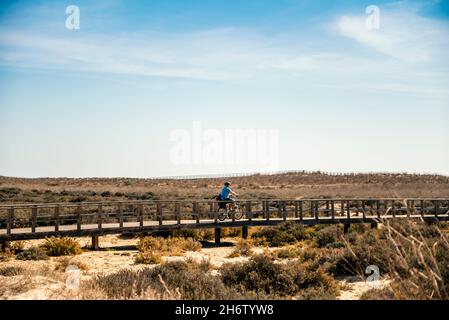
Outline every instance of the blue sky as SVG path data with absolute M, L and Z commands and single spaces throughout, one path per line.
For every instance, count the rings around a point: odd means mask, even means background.
M 140 177 L 257 171 L 261 168 L 247 164 L 175 164 L 169 159 L 174 142 L 169 138 L 175 129 L 191 130 L 194 121 L 200 121 L 204 128 L 223 130 L 231 128 L 276 129 L 279 133 L 279 170 L 369 171 L 434 172 L 449 175 L 449 18 L 449 1 L 267 1 L 160 1 L 0 1 L 0 175 L 33 177 L 50 176 L 86 177 L 91 176 L 117 176 Z M 80 9 L 80 30 L 65 29 L 67 5 L 77 5 Z M 372 31 L 365 27 L 367 5 L 380 7 L 380 28 Z

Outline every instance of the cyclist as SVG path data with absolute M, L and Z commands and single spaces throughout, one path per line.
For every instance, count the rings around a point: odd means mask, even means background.
M 223 187 L 220 193 L 220 197 L 221 201 L 225 201 L 225 203 L 230 203 L 231 205 L 231 209 L 234 210 L 235 210 L 235 199 L 234 199 L 229 196 L 238 196 L 238 194 L 231 189 L 230 186 L 231 185 L 229 182 L 225 182 Z

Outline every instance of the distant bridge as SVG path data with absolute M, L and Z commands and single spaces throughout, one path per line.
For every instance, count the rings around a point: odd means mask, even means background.
M 214 200 L 151 200 L 63 203 L 20 204 L 0 205 L 0 242 L 19 240 L 38 239 L 54 236 L 92 236 L 92 249 L 97 249 L 99 236 L 109 234 L 136 233 L 190 229 L 211 228 L 215 229 L 215 241 L 220 243 L 221 227 L 242 227 L 242 237 L 248 236 L 248 226 L 269 226 L 288 221 L 306 225 L 327 224 L 343 224 L 346 232 L 353 223 L 368 223 L 375 227 L 381 220 L 396 218 L 422 219 L 427 222 L 442 221 L 449 221 L 449 198 L 412 198 L 408 199 L 388 198 L 370 198 L 368 199 L 257 199 L 238 200 L 239 209 L 244 215 L 239 221 L 234 214 L 224 221 L 220 221 L 217 210 L 219 202 Z

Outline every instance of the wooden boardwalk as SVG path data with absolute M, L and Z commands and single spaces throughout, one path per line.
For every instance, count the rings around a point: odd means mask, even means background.
M 23 204 L 0 205 L 0 242 L 31 239 L 39 239 L 52 236 L 92 236 L 92 244 L 94 248 L 98 246 L 98 236 L 108 234 L 134 233 L 188 229 L 211 228 L 215 229 L 215 241 L 220 242 L 220 227 L 242 227 L 244 238 L 247 234 L 248 227 L 275 225 L 288 220 L 307 225 L 324 224 L 343 224 L 346 230 L 352 223 L 368 223 L 375 225 L 383 219 L 401 218 L 422 219 L 428 222 L 449 220 L 449 198 L 420 198 L 410 199 L 377 199 L 288 199 L 238 200 L 239 209 L 244 215 L 239 221 L 234 215 L 221 222 L 217 215 L 218 202 L 213 200 L 162 200 L 93 202 L 73 203 Z

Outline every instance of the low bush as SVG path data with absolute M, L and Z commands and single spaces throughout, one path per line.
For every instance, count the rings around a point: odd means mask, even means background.
M 272 253 L 276 258 L 281 259 L 291 259 L 298 258 L 301 254 L 303 250 L 304 249 L 298 246 L 292 245 L 293 246 L 289 246 L 277 250 Z
M 185 229 L 187 230 L 177 230 L 173 231 L 170 233 L 171 237 L 176 237 L 191 238 L 197 241 L 208 241 L 213 239 L 214 238 L 214 234 L 213 230 L 209 229 L 194 230 L 190 229 Z
M 139 240 L 137 247 L 140 252 L 149 252 L 147 251 L 156 252 L 162 254 L 177 255 L 181 255 L 187 251 L 198 251 L 202 248 L 201 243 L 191 238 L 186 238 L 188 239 L 178 237 L 174 238 L 168 237 L 170 238 L 165 239 L 161 237 L 153 237 L 144 237 Z
M 115 299 L 128 299 L 141 296 L 149 289 L 154 290 L 159 298 L 165 297 L 171 298 L 195 300 L 202 299 L 240 299 L 248 297 L 238 293 L 236 290 L 228 288 L 223 284 L 219 277 L 211 275 L 203 270 L 200 264 L 192 262 L 175 261 L 161 264 L 153 268 L 135 271 L 131 270 L 122 270 L 116 273 L 109 275 L 102 275 L 98 276 L 89 283 L 89 287 L 94 289 L 101 290 L 110 298 Z
M 259 298 L 266 297 L 279 297 L 294 296 L 304 294 L 312 288 L 326 292 L 327 297 L 331 296 L 335 298 L 338 294 L 338 287 L 332 277 L 321 269 L 315 270 L 311 270 L 305 265 L 294 262 L 284 264 L 276 263 L 271 255 L 261 254 L 253 257 L 247 262 L 232 264 L 225 264 L 220 269 L 221 276 L 224 284 L 230 287 L 236 288 L 240 292 L 254 292 Z
M 31 247 L 28 249 L 24 250 L 16 255 L 16 259 L 21 260 L 45 260 L 49 259 L 48 255 L 47 254 L 44 250 L 39 247 Z
M 0 244 L 0 254 L 3 253 L 8 253 L 15 254 L 23 250 L 25 245 L 25 241 L 14 241 L 12 242 L 8 241 Z
M 145 252 L 140 252 L 135 256 L 134 261 L 137 264 L 158 264 L 162 262 L 162 258 L 160 254 L 147 251 Z
M 229 257 L 250 256 L 253 254 L 252 247 L 253 249 L 254 243 L 251 239 L 241 239 L 236 242 L 234 250 L 231 253 Z
M 0 276 L 7 276 L 5 277 L 21 275 L 22 274 L 27 270 L 22 267 L 18 266 L 5 266 L 7 267 L 0 268 Z
M 86 271 L 89 269 L 87 265 L 87 264 L 84 263 L 80 261 L 77 261 L 71 258 L 67 257 L 64 257 L 59 260 L 57 265 L 55 268 L 56 272 L 57 271 L 65 272 L 68 266 L 76 266 L 77 268 L 81 270 Z
M 74 255 L 81 254 L 82 250 L 79 242 L 72 238 L 62 238 L 52 237 L 50 238 L 46 238 L 44 243 L 40 247 L 45 251 L 47 255 L 52 256 L 57 256 Z
M 285 222 L 276 226 L 264 228 L 258 231 L 254 232 L 251 237 L 256 240 L 262 238 L 269 246 L 273 247 L 277 247 L 295 243 L 302 240 L 310 239 L 313 235 L 313 231 L 302 225 L 300 225 L 290 221 L 291 222 Z
M 371 289 L 366 291 L 361 295 L 359 299 L 362 300 L 394 300 L 396 299 L 394 291 L 391 288 L 387 287 L 385 288 L 375 289 Z
M 410 300 L 425 300 L 432 299 L 445 300 L 449 299 L 449 239 L 447 235 L 441 232 L 436 225 L 429 226 L 422 222 L 404 221 L 400 224 L 396 221 L 389 222 L 387 221 L 381 233 L 383 238 L 384 244 L 380 246 L 383 249 L 386 260 L 384 274 L 388 274 L 392 281 L 389 288 L 376 291 L 373 291 L 375 297 Z
M 242 233 L 241 228 L 222 228 L 222 232 L 221 236 L 224 237 L 232 237 L 230 238 L 241 237 L 242 235 Z
M 318 231 L 315 237 L 315 243 L 318 248 L 333 248 L 344 247 L 345 245 L 342 239 L 343 235 L 343 231 L 341 227 L 337 225 L 331 225 L 321 229 Z

